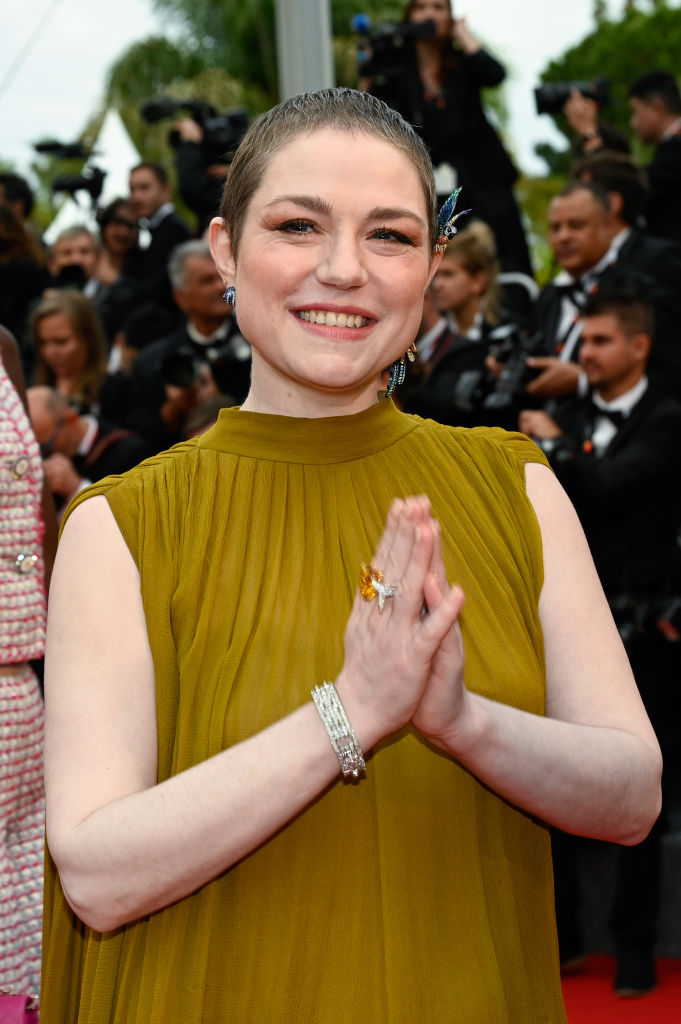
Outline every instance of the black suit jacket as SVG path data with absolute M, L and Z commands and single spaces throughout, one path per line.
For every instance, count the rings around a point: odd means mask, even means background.
M 677 589 L 679 559 L 676 539 L 681 518 L 681 404 L 650 385 L 605 451 L 598 456 L 590 445 L 595 417 L 590 398 L 577 399 L 563 407 L 555 416 L 564 435 L 549 455 L 549 460 L 575 506 L 585 531 L 602 584 L 609 597 L 624 593 L 665 596 Z
M 170 255 L 175 247 L 189 240 L 192 236 L 189 228 L 179 215 L 172 211 L 155 227 L 150 230 L 151 238 L 149 246 L 141 253 L 141 266 L 137 275 L 137 301 L 153 302 L 171 310 L 174 314 L 179 315 L 173 299 L 171 283 L 168 274 L 168 262 Z
M 217 386 L 222 393 L 231 396 L 238 405 L 244 400 L 250 385 L 251 359 L 237 359 L 232 352 L 230 343 L 239 333 L 236 319 L 232 316 L 226 340 L 208 348 L 196 343 L 188 333 L 186 324 L 166 337 L 155 342 L 143 349 L 134 364 L 130 389 L 130 414 L 126 424 L 153 444 L 157 451 L 176 443 L 180 438 L 169 433 L 159 411 L 165 400 L 164 361 L 169 356 L 181 350 L 193 355 L 199 361 L 209 363 Z
M 650 193 L 646 211 L 647 228 L 651 234 L 681 243 L 681 135 L 676 135 L 658 144 L 652 162 L 647 166 L 646 171 L 650 187 Z
M 647 375 L 655 385 L 681 399 L 681 248 L 671 241 L 653 237 L 633 228 L 620 250 L 617 260 L 601 274 L 598 284 L 599 290 L 626 288 L 639 292 L 653 304 L 655 317 L 655 330 Z M 558 327 L 560 322 L 563 291 L 554 284 L 550 284 L 542 290 L 530 319 L 530 330 L 543 334 L 543 351 L 548 355 L 557 355 Z M 573 354 L 576 360 L 578 347 Z
M 73 459 L 74 465 L 78 472 L 92 482 L 96 482 L 111 474 L 122 474 L 155 453 L 154 449 L 140 437 L 115 425 L 99 420 L 98 430 L 93 444 L 87 456 L 77 456 Z

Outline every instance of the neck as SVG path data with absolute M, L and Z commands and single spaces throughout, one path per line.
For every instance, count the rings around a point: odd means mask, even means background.
M 435 37 L 431 37 L 419 40 L 415 44 L 415 51 L 417 66 L 421 77 L 425 74 L 440 77 L 443 61 L 443 52 L 441 42 Z
M 386 383 L 380 379 L 348 389 L 340 390 L 324 389 L 312 385 L 308 386 L 292 380 L 283 381 L 278 373 L 274 373 L 254 349 L 252 356 L 251 388 L 241 407 L 242 411 L 254 412 L 300 418 L 325 418 L 350 415 L 363 411 L 378 402 L 378 389 L 385 389 Z
M 596 392 L 602 400 L 609 403 L 625 394 L 637 385 L 645 374 L 642 370 L 637 370 L 623 378 L 616 381 L 607 382 L 603 382 L 596 388 Z
M 669 128 L 679 120 L 679 115 L 674 113 L 670 113 L 665 116 L 660 125 L 656 140 L 657 143 L 663 141 L 665 134 Z
M 478 312 L 480 311 L 481 301 L 478 296 L 473 296 L 460 306 L 453 311 L 455 316 L 458 327 L 461 333 L 465 335 L 469 332 L 473 325 Z
M 193 327 L 205 338 L 211 335 L 224 323 L 225 319 L 224 315 L 219 317 L 215 316 L 193 316 L 190 321 Z

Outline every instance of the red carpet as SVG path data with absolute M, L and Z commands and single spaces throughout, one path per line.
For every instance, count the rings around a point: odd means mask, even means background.
M 634 999 L 620 999 L 615 996 L 612 987 L 615 968 L 614 958 L 594 954 L 589 956 L 584 966 L 578 973 L 563 978 L 563 991 L 569 1024 L 681 1024 L 681 959 L 657 959 L 658 984 L 656 989 L 648 995 Z

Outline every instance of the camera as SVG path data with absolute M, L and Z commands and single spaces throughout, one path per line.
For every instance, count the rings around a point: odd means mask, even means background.
M 381 23 L 372 30 L 370 18 L 364 14 L 358 14 L 351 21 L 351 27 L 361 38 L 358 48 L 357 58 L 359 75 L 372 77 L 381 83 L 407 74 L 411 66 L 410 43 L 415 40 L 432 36 L 436 33 L 435 21 L 426 21 L 419 23 Z
M 518 398 L 524 391 L 528 382 L 537 375 L 537 371 L 527 366 L 526 359 L 531 356 L 544 353 L 544 337 L 541 332 L 529 333 L 513 325 L 504 338 L 490 346 L 489 354 L 498 362 L 504 364 L 500 375 L 496 380 L 493 387 L 483 402 L 483 410 L 505 413 L 516 406 Z
M 89 193 L 94 206 L 101 195 L 106 174 L 107 173 L 96 167 L 89 167 L 80 175 L 57 175 L 52 182 L 52 189 L 53 193 L 62 191 L 72 194 L 79 191 L 85 191 Z
M 217 348 L 212 347 L 205 353 L 197 353 L 196 349 L 186 344 L 166 353 L 161 360 L 159 368 L 160 377 L 163 383 L 178 388 L 185 389 L 200 381 L 206 370 L 210 370 L 218 390 L 224 394 L 231 394 L 235 386 L 235 373 L 237 368 L 244 363 L 234 356 L 230 343 L 228 341 Z
M 581 81 L 545 83 L 535 88 L 534 92 L 537 114 L 556 114 L 561 112 L 565 104 L 575 89 L 585 97 L 594 100 L 601 106 L 605 106 L 609 100 L 609 78 L 602 76 L 598 76 L 591 82 Z
M 220 115 L 211 104 L 201 100 L 177 100 L 170 97 L 160 96 L 145 102 L 140 111 L 142 116 L 147 123 L 152 124 L 164 119 L 188 114 L 204 130 L 201 145 L 206 163 L 225 163 L 230 154 L 236 149 L 248 127 L 248 114 L 244 108 L 234 106 Z M 171 130 L 168 137 L 169 145 L 176 150 L 181 141 L 178 131 Z
M 81 174 L 67 174 L 57 175 L 52 182 L 52 192 L 66 192 L 72 195 L 79 191 L 85 191 L 89 193 L 94 208 L 102 192 L 106 172 L 94 166 L 84 168 Z M 96 151 L 89 149 L 83 142 L 65 143 L 53 139 L 35 143 L 33 147 L 40 154 L 49 155 L 61 160 L 87 160 Z

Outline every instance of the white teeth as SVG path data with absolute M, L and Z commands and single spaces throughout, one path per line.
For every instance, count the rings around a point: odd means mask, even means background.
M 330 326 L 336 326 L 352 328 L 359 328 L 364 326 L 368 322 L 368 318 L 356 315 L 341 313 L 337 313 L 330 311 L 300 310 L 298 314 L 301 319 L 307 322 Z

